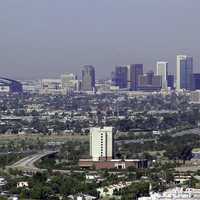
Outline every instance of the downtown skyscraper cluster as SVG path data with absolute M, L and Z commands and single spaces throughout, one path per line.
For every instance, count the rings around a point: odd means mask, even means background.
M 130 65 L 119 66 L 115 67 L 115 70 L 113 74 L 112 80 L 114 85 L 119 87 L 121 89 L 126 89 L 132 91 L 136 91 L 140 90 L 147 91 L 157 91 L 161 89 L 162 87 L 162 77 L 159 73 L 159 75 L 156 74 L 156 76 L 152 70 L 148 71 L 145 75 L 143 72 L 144 71 L 143 67 L 143 64 L 132 64 Z
M 156 91 L 173 89 L 180 90 L 200 90 L 200 73 L 193 73 L 193 57 L 185 55 L 177 55 L 176 60 L 175 74 L 169 73 L 169 66 L 168 62 L 164 61 L 157 61 L 156 63 L 155 70 L 150 70 L 144 73 L 144 68 L 143 64 L 139 64 L 117 65 L 111 75 L 110 81 L 100 81 L 96 80 L 96 76 L 95 67 L 91 65 L 86 65 L 82 66 L 81 73 L 81 79 L 79 79 L 74 75 L 70 73 L 66 73 L 61 75 L 61 79 L 46 79 L 42 80 L 42 93 L 60 93 L 61 90 L 65 94 L 72 91 L 94 92 L 99 91 L 116 91 L 120 90 L 125 91 L 137 91 L 152 92 Z
M 200 89 L 200 74 L 196 73 L 195 75 L 193 72 L 193 57 L 185 55 L 177 55 L 176 60 L 176 75 L 169 74 L 169 69 L 168 62 L 164 61 L 158 61 L 156 64 L 156 73 L 151 70 L 144 74 L 143 73 L 143 64 L 135 64 L 120 66 L 115 66 L 115 70 L 112 74 L 113 83 L 121 89 L 126 89 L 135 91 L 139 90 L 146 91 L 157 91 L 161 89 L 165 89 L 169 88 L 173 89 L 175 88 L 178 90 L 184 89 L 187 90 L 193 90 Z

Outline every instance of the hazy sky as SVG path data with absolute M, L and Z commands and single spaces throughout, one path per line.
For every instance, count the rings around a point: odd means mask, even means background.
M 170 70 L 174 72 L 175 64 L 176 54 L 185 53 L 194 56 L 195 62 L 195 70 L 198 71 L 200 59 L 200 0 L 0 0 L 0 75 L 18 78 L 55 77 L 64 72 L 75 72 L 79 75 L 82 64 L 92 64 L 96 67 L 97 77 L 103 77 L 108 76 L 116 64 L 143 63 L 146 69 L 155 68 L 155 64 L 156 60 L 165 60 L 169 61 Z

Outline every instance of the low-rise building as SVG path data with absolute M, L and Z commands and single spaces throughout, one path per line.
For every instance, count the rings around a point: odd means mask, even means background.
M 191 97 L 190 95 L 191 99 L 190 97 L 192 103 L 200 103 L 200 90 L 196 90 L 196 91 L 191 92 Z
M 131 182 L 119 182 L 121 183 L 111 185 L 109 186 L 102 187 L 97 189 L 97 193 L 98 191 L 101 198 L 108 197 L 112 197 L 114 195 L 114 191 L 119 191 L 121 189 L 126 188 L 131 185 Z
M 79 162 L 79 166 L 82 168 L 94 168 L 98 170 L 99 169 L 113 169 L 111 168 L 120 169 L 126 169 L 130 167 L 139 168 L 147 168 L 148 166 L 148 161 L 145 159 L 128 159 L 122 160 L 124 159 L 118 159 L 104 160 L 94 161 L 91 159 L 80 159 Z
M 68 199 L 75 200 L 94 200 L 98 198 L 95 197 L 90 195 L 84 194 L 79 194 L 75 195 L 70 195 L 69 194 Z
M 181 188 L 172 188 L 174 189 L 170 189 L 162 193 L 152 193 L 151 192 L 150 197 L 141 197 L 137 199 L 139 200 L 199 200 L 200 198 L 200 189 L 186 188 L 187 189 Z
M 3 186 L 7 184 L 7 181 L 4 179 L 6 178 L 0 177 L 0 186 Z
M 43 94 L 61 94 L 62 92 L 62 87 L 61 80 L 59 79 L 42 79 L 41 84 L 41 89 L 40 93 Z
M 28 182 L 24 181 L 19 182 L 17 184 L 17 188 L 29 187 L 29 186 Z
M 182 175 L 180 176 L 175 176 L 174 179 L 175 184 L 184 184 L 186 182 L 191 180 L 191 176 L 186 176 Z

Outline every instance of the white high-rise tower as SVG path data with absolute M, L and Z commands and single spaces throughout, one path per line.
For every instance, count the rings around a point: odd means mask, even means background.
M 113 127 L 104 127 L 102 128 L 96 127 L 90 129 L 90 156 L 91 156 L 93 161 L 104 160 L 111 160 L 113 157 Z
M 156 69 L 156 73 L 157 75 L 162 77 L 162 89 L 166 89 L 168 85 L 167 81 L 168 73 L 168 62 L 158 61 L 157 64 Z

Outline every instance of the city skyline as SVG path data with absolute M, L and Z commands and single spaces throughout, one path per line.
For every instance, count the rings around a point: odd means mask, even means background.
M 165 60 L 169 62 L 169 71 L 175 72 L 176 64 L 176 55 L 181 54 L 192 55 L 194 58 L 194 72 L 199 72 L 200 48 L 197 41 L 200 33 L 198 17 L 200 17 L 198 10 L 200 2 L 194 1 L 188 1 L 172 0 L 161 2 L 158 0 L 147 1 L 147 0 L 134 1 L 128 0 L 126 2 L 118 1 L 84 1 L 72 2 L 62 0 L 58 2 L 50 2 L 46 0 L 39 3 L 35 1 L 28 2 L 24 0 L 19 0 L 14 2 L 8 1 L 2 2 L 0 10 L 1 14 L 0 61 L 1 75 L 20 79 L 25 77 L 28 79 L 32 78 L 55 77 L 61 73 L 70 72 L 79 74 L 82 65 L 89 64 L 93 65 L 96 70 L 97 78 L 105 77 L 116 65 L 139 63 L 144 63 L 144 71 L 155 68 L 156 60 Z M 171 9 L 169 13 L 162 11 Z M 190 15 L 185 15 L 185 13 L 190 13 Z
M 0 148 L 0 200 L 39 199 L 60 200 L 181 200 L 200 200 L 200 47 L 199 43 L 200 27 L 200 1 L 194 0 L 100 0 L 41 0 L 7 0 L 1 2 L 0 11 L 0 135 L 1 139 Z
M 95 76 L 97 80 L 105 79 L 112 79 L 112 74 L 116 67 L 125 67 L 134 65 L 142 65 L 143 67 L 143 73 L 145 74 L 149 72 L 149 71 L 153 71 L 156 75 L 157 73 L 157 64 L 160 63 L 167 63 L 168 75 L 174 75 L 176 78 L 177 70 L 177 63 L 175 63 L 175 65 L 173 69 L 171 70 L 168 60 L 161 61 L 161 58 L 160 60 L 158 59 L 157 61 L 156 59 L 152 68 L 148 68 L 141 62 L 140 64 L 138 63 L 131 63 L 117 64 L 110 67 L 109 70 L 102 74 L 101 72 L 99 75 L 98 71 L 99 73 L 98 67 L 92 64 L 81 64 L 79 67 L 78 71 L 71 70 L 67 70 L 67 67 L 65 70 L 61 71 L 59 71 L 59 70 L 49 75 L 43 75 L 41 74 L 37 76 L 29 76 L 29 74 L 26 76 L 21 76 L 13 75 L 5 73 L 6 74 L 1 74 L 1 77 L 5 77 L 12 78 L 20 80 L 37 80 L 47 78 L 55 78 L 61 75 L 62 74 L 71 74 L 75 75 L 78 79 L 82 79 L 82 70 L 84 67 L 85 66 L 90 66 L 94 67 L 95 71 Z M 176 54 L 175 58 L 175 62 L 177 62 L 177 56 L 182 55 L 189 57 L 192 57 L 193 59 L 193 73 L 200 73 L 199 65 L 198 68 L 194 63 L 196 63 L 197 62 L 195 58 L 190 54 Z

